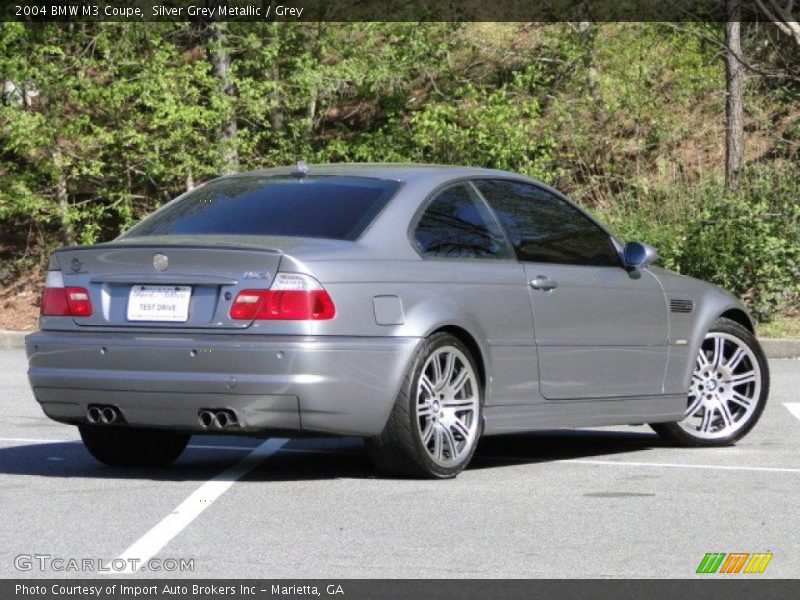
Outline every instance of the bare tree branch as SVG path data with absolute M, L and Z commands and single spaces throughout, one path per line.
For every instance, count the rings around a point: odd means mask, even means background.
M 793 38 L 796 43 L 800 46 L 800 23 L 793 19 L 791 12 L 793 7 L 793 0 L 789 0 L 785 6 L 781 6 L 777 0 L 755 0 L 756 4 L 765 16 L 779 28 L 781 32 Z
M 687 33 L 716 46 L 720 51 L 718 56 L 723 56 L 729 51 L 723 39 L 713 37 L 671 22 L 663 24 L 680 33 Z M 788 79 L 796 80 L 800 79 L 796 76 L 784 71 L 767 71 L 752 63 L 747 61 L 739 54 L 734 52 L 732 54 L 741 64 L 745 68 L 755 74 L 765 77 L 775 79 Z

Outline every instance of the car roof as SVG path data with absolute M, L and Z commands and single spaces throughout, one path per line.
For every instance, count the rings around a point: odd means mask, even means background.
M 504 177 L 523 178 L 518 174 L 500 170 L 474 167 L 409 163 L 338 163 L 334 164 L 307 164 L 307 175 L 312 176 L 317 175 L 369 177 L 404 182 L 409 182 L 433 177 L 437 179 L 445 178 L 490 177 Z M 289 175 L 298 173 L 298 166 L 286 166 L 233 174 L 227 177 L 256 176 L 272 176 Z

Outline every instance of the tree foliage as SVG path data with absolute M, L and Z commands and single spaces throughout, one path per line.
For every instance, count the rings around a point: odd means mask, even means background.
M 5 85 L 0 108 L 0 280 L 24 261 L 39 261 L 57 244 L 106 241 L 174 196 L 225 171 L 233 157 L 241 170 L 296 162 L 405 161 L 479 165 L 523 172 L 551 183 L 600 213 L 627 237 L 647 240 L 658 246 L 666 266 L 705 277 L 745 295 L 762 319 L 798 302 L 796 153 L 800 145 L 796 69 L 800 51 L 778 32 L 743 25 L 743 51 L 755 60 L 745 85 L 746 163 L 741 189 L 734 194 L 724 192 L 724 69 L 719 44 L 725 26 L 714 24 L 664 24 L 320 23 L 229 23 L 219 32 L 188 23 L 1 24 L 0 29 L 0 80 Z M 222 83 L 218 58 L 230 60 Z M 772 212 L 791 217 L 766 219 Z

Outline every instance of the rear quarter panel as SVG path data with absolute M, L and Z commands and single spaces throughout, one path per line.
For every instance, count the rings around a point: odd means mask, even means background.
M 537 365 L 532 326 L 532 313 L 522 266 L 514 260 L 424 260 L 416 257 L 403 261 L 293 261 L 291 268 L 312 274 L 325 286 L 336 305 L 337 315 L 333 320 L 313 322 L 313 335 L 425 337 L 443 327 L 456 327 L 468 333 L 476 342 L 488 375 L 486 403 L 531 403 L 539 397 Z M 388 324 L 379 324 L 376 312 L 376 299 L 396 298 L 401 309 L 401 320 Z

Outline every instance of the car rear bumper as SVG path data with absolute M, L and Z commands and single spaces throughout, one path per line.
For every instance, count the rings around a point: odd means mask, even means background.
M 128 425 L 214 433 L 202 427 L 197 413 L 203 409 L 229 409 L 235 412 L 240 425 L 226 430 L 232 433 L 265 433 L 275 430 L 366 436 L 377 435 L 384 428 L 408 364 L 421 340 L 417 338 L 317 337 L 239 335 L 147 334 L 43 331 L 26 336 L 26 348 L 29 360 L 29 379 L 35 396 L 45 413 L 54 420 L 75 424 L 87 423 L 86 411 L 90 404 L 115 405 Z

